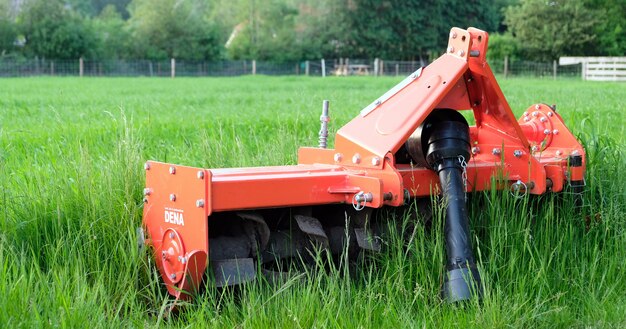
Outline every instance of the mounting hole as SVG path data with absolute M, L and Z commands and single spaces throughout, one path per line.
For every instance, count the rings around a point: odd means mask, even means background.
M 445 86 L 446 82 L 447 81 L 443 81 L 442 85 L 443 83 Z
M 477 39 L 478 39 L 479 42 L 483 41 L 482 40 L 482 35 L 479 35 Z
M 466 36 L 462 36 L 461 40 L 464 42 L 466 40 Z
M 430 85 L 426 87 L 429 89 L 432 87 Z

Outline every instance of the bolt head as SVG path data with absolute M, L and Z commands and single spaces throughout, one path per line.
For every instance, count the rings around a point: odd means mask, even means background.
M 170 232 L 169 235 L 170 239 L 174 239 L 175 237 L 175 236 L 174 232 Z
M 198 171 L 197 174 L 197 178 L 199 179 L 203 179 L 204 177 L 204 171 Z
M 551 134 L 551 130 L 549 129 L 545 129 L 544 132 L 545 135 L 547 135 Z
M 557 150 L 556 153 L 557 156 L 559 156 L 563 153 L 559 150 Z
M 540 120 L 540 122 L 546 122 L 547 120 L 547 118 L 545 117 L 541 117 Z
M 172 201 L 176 201 L 176 195 L 172 193 L 172 194 L 169 195 L 169 200 Z
M 531 148 L 533 152 L 535 152 L 539 150 L 539 146 L 535 145 L 533 146 L 531 147 L 533 148 Z
M 151 194 L 152 190 L 149 188 L 144 188 L 143 192 L 144 196 L 147 196 Z
M 551 117 L 553 116 L 553 112 L 547 112 L 547 114 L 550 118 Z
M 539 113 L 538 111 L 533 111 L 532 114 L 533 117 L 537 117 Z
M 526 110 L 523 114 L 524 117 L 525 115 L 525 117 L 529 115 L 529 114 Z
M 373 166 L 378 166 L 380 163 L 380 158 L 375 156 L 375 157 L 372 158 L 371 162 Z
M 341 162 L 342 160 L 342 154 L 340 153 L 335 153 L 334 156 L 334 161 L 337 162 Z
M 196 201 L 196 207 L 200 208 L 204 207 L 205 203 L 203 199 L 200 199 Z
M 176 168 L 174 166 L 170 166 L 169 169 L 169 173 L 171 174 L 175 174 L 176 172 Z
M 514 156 L 519 158 L 520 157 L 524 154 L 523 153 L 521 150 L 514 150 L 513 155 L 514 153 Z
M 558 129 L 554 129 L 552 133 L 555 135 L 556 135 L 560 132 L 559 131 Z
M 143 198 L 143 202 L 146 203 L 148 203 L 148 198 Z
M 457 33 L 455 32 L 451 32 L 450 35 L 451 38 L 454 39 L 457 37 Z
M 449 53 L 453 53 L 454 51 L 454 47 L 451 46 L 447 48 L 447 50 Z
M 579 151 L 577 150 L 573 150 L 571 153 L 571 155 L 579 155 Z
M 170 276 L 170 278 L 173 280 L 177 278 L 175 277 L 177 277 L 175 273 L 172 273 Z
M 530 121 L 530 118 L 528 117 L 524 117 L 524 121 L 526 122 Z
M 535 107 L 536 110 L 539 110 L 540 109 L 540 105 L 538 104 L 536 104 Z
M 146 162 L 144 165 L 144 170 L 150 170 L 150 164 Z
M 380 105 L 382 103 L 381 100 L 376 100 L 375 103 L 375 105 Z
M 473 146 L 471 150 L 472 154 L 476 154 L 480 152 L 480 148 L 477 146 Z
M 459 50 L 458 53 L 459 56 L 464 56 L 465 54 L 466 53 L 462 50 Z
M 499 155 L 501 154 L 501 150 L 498 148 L 493 148 L 492 150 L 492 154 L 495 155 Z
M 357 153 L 358 154 L 354 154 L 354 156 L 352 158 L 352 162 L 355 164 L 359 164 L 361 162 L 361 158 L 359 154 Z

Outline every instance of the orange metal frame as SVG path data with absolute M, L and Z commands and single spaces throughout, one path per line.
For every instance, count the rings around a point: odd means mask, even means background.
M 434 109 L 472 110 L 476 125 L 470 127 L 472 154 L 467 166 L 467 191 L 479 191 L 491 188 L 494 176 L 500 174 L 511 182 L 523 182 L 530 194 L 562 191 L 567 180 L 582 181 L 585 167 L 584 149 L 564 124 L 559 114 L 543 103 L 529 107 L 520 120 L 516 120 L 485 58 L 489 35 L 482 30 L 452 28 L 447 51 L 430 65 L 412 74 L 405 81 L 369 106 L 336 133 L 334 149 L 302 147 L 298 153 L 298 165 L 287 166 L 223 169 L 202 169 L 149 161 L 146 165 L 146 181 L 144 215 L 144 225 L 149 235 L 148 243 L 153 247 L 159 270 L 171 295 L 185 299 L 200 285 L 208 260 L 208 223 L 211 213 L 236 210 L 354 202 L 354 197 L 358 192 L 371 193 L 371 200 L 362 204 L 368 207 L 399 206 L 404 204 L 407 192 L 411 197 L 428 196 L 439 181 L 431 169 L 396 163 L 394 156 L 416 129 Z M 568 167 L 569 155 L 582 155 L 583 167 Z M 509 184 L 502 184 L 497 188 L 508 188 Z

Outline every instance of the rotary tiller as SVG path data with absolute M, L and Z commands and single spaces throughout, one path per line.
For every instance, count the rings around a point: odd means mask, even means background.
M 584 184 L 585 151 L 563 122 L 555 107 L 542 104 L 532 105 L 516 120 L 486 60 L 488 34 L 481 30 L 452 28 L 446 53 L 426 67 L 419 69 L 365 108 L 335 134 L 334 149 L 326 148 L 328 113 L 328 103 L 324 102 L 319 147 L 303 147 L 298 150 L 298 165 L 226 169 L 206 169 L 149 161 L 145 164 L 146 178 L 143 221 L 148 237 L 145 241 L 153 249 L 157 267 L 169 293 L 177 299 L 188 299 L 199 289 L 208 270 L 213 284 L 218 287 L 234 285 L 253 279 L 260 272 L 270 275 L 280 275 L 280 261 L 294 258 L 305 261 L 313 248 L 323 248 L 335 254 L 356 249 L 377 250 L 381 245 L 373 236 L 370 218 L 373 210 L 384 207 L 400 207 L 413 198 L 425 198 L 436 192 L 441 195 L 446 212 L 444 229 L 447 260 L 442 295 L 448 301 L 465 300 L 481 293 L 480 279 L 471 245 L 465 193 L 497 188 L 537 195 L 566 189 L 580 190 Z M 467 110 L 473 114 L 475 125 L 470 126 L 461 112 Z

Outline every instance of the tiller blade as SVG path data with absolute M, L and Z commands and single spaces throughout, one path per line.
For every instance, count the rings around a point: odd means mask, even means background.
M 518 122 L 514 116 L 485 58 L 489 35 L 481 30 L 452 28 L 447 51 L 429 66 L 419 69 L 365 108 L 335 134 L 335 149 L 327 149 L 328 102 L 324 104 L 319 147 L 303 147 L 298 150 L 298 165 L 227 169 L 204 169 L 149 161 L 145 164 L 146 176 L 143 222 L 163 280 L 170 294 L 179 299 L 188 299 L 200 286 L 207 268 L 211 269 L 214 286 L 226 286 L 253 280 L 259 272 L 277 278 L 285 268 L 284 263 L 291 259 L 311 261 L 315 250 L 326 250 L 334 254 L 346 253 L 353 255 L 361 250 L 378 251 L 381 247 L 376 227 L 372 225 L 372 210 L 384 207 L 400 207 L 413 198 L 429 197 L 432 191 L 441 194 L 446 204 L 445 233 L 447 260 L 442 296 L 447 301 L 458 301 L 481 295 L 482 287 L 472 250 L 465 193 L 492 189 L 513 189 L 521 193 L 536 194 L 562 191 L 569 184 L 577 191 L 584 185 L 585 151 L 565 125 L 554 107 L 543 104 L 532 105 Z M 469 126 L 461 111 L 471 111 L 476 125 Z

